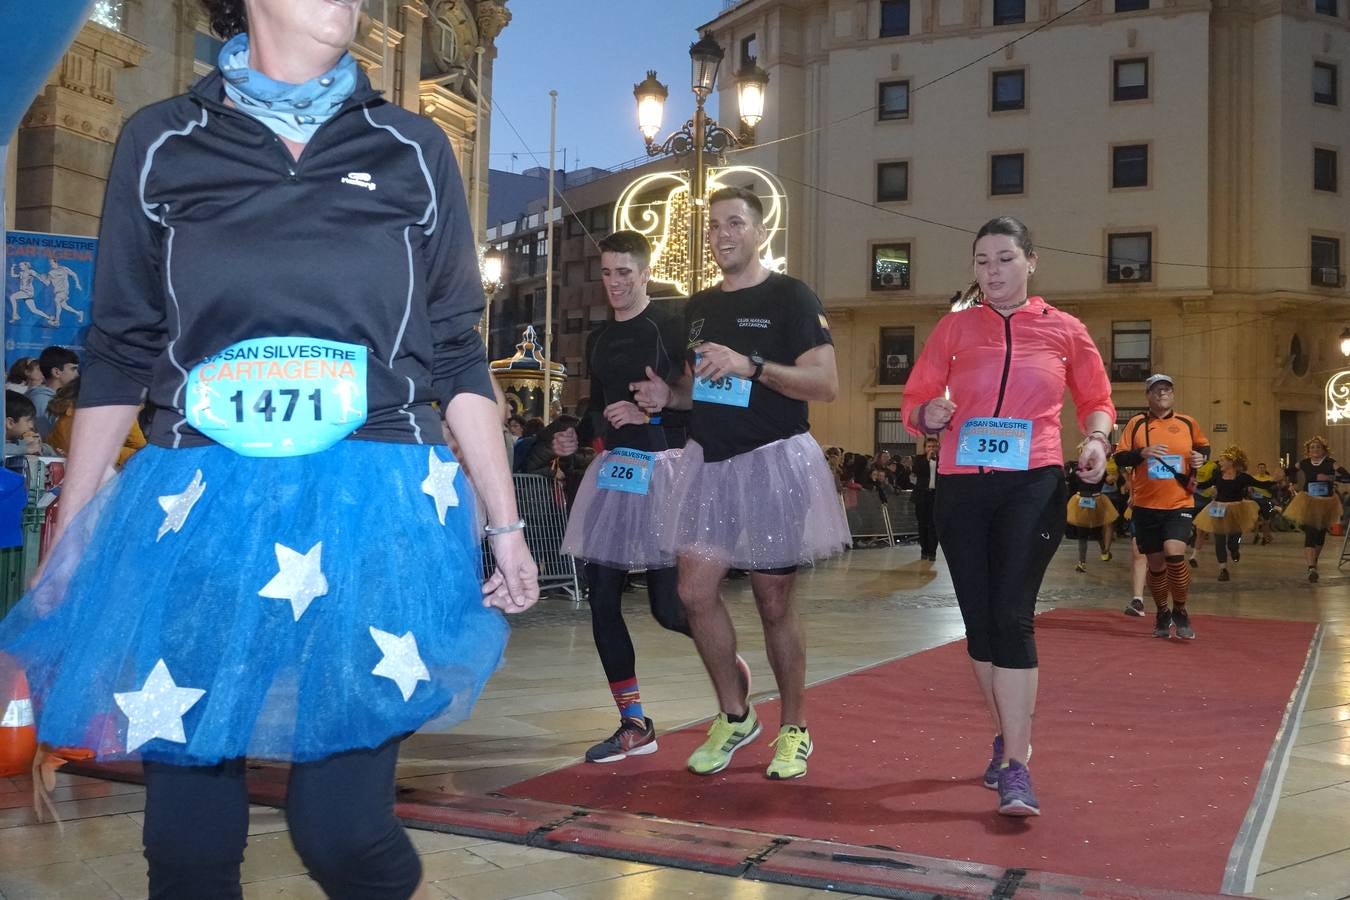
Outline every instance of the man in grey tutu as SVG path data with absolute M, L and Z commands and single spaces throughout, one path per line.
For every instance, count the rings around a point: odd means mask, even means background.
M 824 453 L 809 433 L 808 401 L 829 402 L 836 396 L 838 383 L 833 344 L 820 300 L 804 283 L 765 268 L 759 255 L 768 238 L 760 199 L 747 189 L 723 188 L 710 195 L 708 235 L 711 254 L 724 275 L 721 283 L 692 297 L 686 311 L 689 352 L 685 376 L 672 386 L 649 370 L 647 380 L 632 384 L 637 404 L 649 413 L 668 408 L 691 408 L 690 434 L 672 535 L 678 552 L 678 587 L 692 633 L 721 706 L 704 742 L 688 760 L 689 771 L 706 776 L 725 770 L 737 750 L 758 737 L 761 727 L 748 697 L 748 682 L 736 665 L 736 633 L 719 588 L 729 568 L 748 569 L 769 655 L 782 700 L 782 723 L 766 776 L 773 780 L 805 776 L 812 748 L 804 706 L 806 661 L 802 628 L 792 602 L 797 567 L 841 551 L 849 542 L 848 530 Z

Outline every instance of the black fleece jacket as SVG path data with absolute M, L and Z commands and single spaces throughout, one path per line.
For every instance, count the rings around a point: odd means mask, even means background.
M 189 93 L 144 108 L 127 121 L 117 144 L 105 198 L 86 359 L 82 368 L 81 406 L 136 404 L 147 398 L 158 408 L 147 439 L 164 447 L 193 446 L 209 442 L 185 422 L 185 375 L 197 362 L 238 341 L 257 337 L 306 336 L 353 343 L 368 348 L 367 421 L 352 438 L 435 445 L 444 442 L 432 401 L 444 404 L 461 391 L 493 396 L 484 350 L 475 328 L 484 303 L 462 181 L 450 144 L 436 124 L 384 101 L 362 74 L 353 95 L 316 133 L 297 161 L 265 125 L 225 104 L 219 71 L 200 80 Z

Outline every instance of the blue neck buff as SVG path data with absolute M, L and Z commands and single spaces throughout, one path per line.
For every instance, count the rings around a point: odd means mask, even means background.
M 219 53 L 218 64 L 224 78 L 225 93 L 238 108 L 257 119 L 279 136 L 298 143 L 308 143 L 320 126 L 333 116 L 354 91 L 357 79 L 357 65 L 350 53 L 345 53 L 333 68 L 319 77 L 298 85 L 275 81 L 249 67 L 249 39 L 247 33 L 240 33 L 224 44 Z

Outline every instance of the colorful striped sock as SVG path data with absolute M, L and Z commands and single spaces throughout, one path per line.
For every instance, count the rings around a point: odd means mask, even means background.
M 645 715 L 641 700 L 638 680 L 635 676 L 629 679 L 609 683 L 610 689 L 621 717 L 635 720 L 641 722 L 645 720 Z
M 1147 583 L 1156 607 L 1159 611 L 1167 609 L 1169 587 L 1167 570 L 1155 572 L 1150 568 L 1148 572 Z
M 1171 592 L 1174 607 L 1184 608 L 1187 601 L 1191 579 L 1191 570 L 1186 561 L 1168 561 L 1166 570 L 1167 582 Z

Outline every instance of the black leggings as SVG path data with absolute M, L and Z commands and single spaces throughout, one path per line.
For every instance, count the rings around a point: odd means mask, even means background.
M 1231 534 L 1214 534 L 1213 536 L 1217 561 L 1222 564 L 1227 562 L 1230 554 L 1236 562 L 1239 555 L 1239 548 L 1242 536 L 1239 532 Z
M 341 900 L 408 900 L 421 880 L 421 862 L 401 824 L 394 816 L 394 773 L 401 738 L 373 750 L 354 751 L 291 767 L 285 814 L 293 844 L 314 879 L 329 896 Z M 212 767 L 185 767 L 145 762 L 146 800 L 143 840 L 149 868 L 149 900 L 237 900 L 242 897 L 239 879 L 247 836 L 249 803 L 244 779 L 245 761 L 237 758 Z
M 635 651 L 622 612 L 622 596 L 628 572 L 589 562 L 586 567 L 594 639 L 608 682 L 621 682 L 635 677 Z M 678 575 L 675 567 L 646 571 L 645 577 L 652 616 L 663 628 L 689 636 L 690 632 L 684 608 L 677 591 Z
M 1061 541 L 1065 528 L 1066 487 L 1059 467 L 1045 467 L 1027 471 L 940 476 L 936 496 L 935 519 L 940 545 L 947 560 L 966 629 L 968 653 L 972 659 L 1004 668 L 1024 669 L 1037 667 L 1033 620 L 1037 594 L 1046 569 Z
M 1323 529 L 1316 529 L 1303 525 L 1302 530 L 1304 534 L 1304 548 L 1320 548 L 1324 546 L 1327 530 Z

